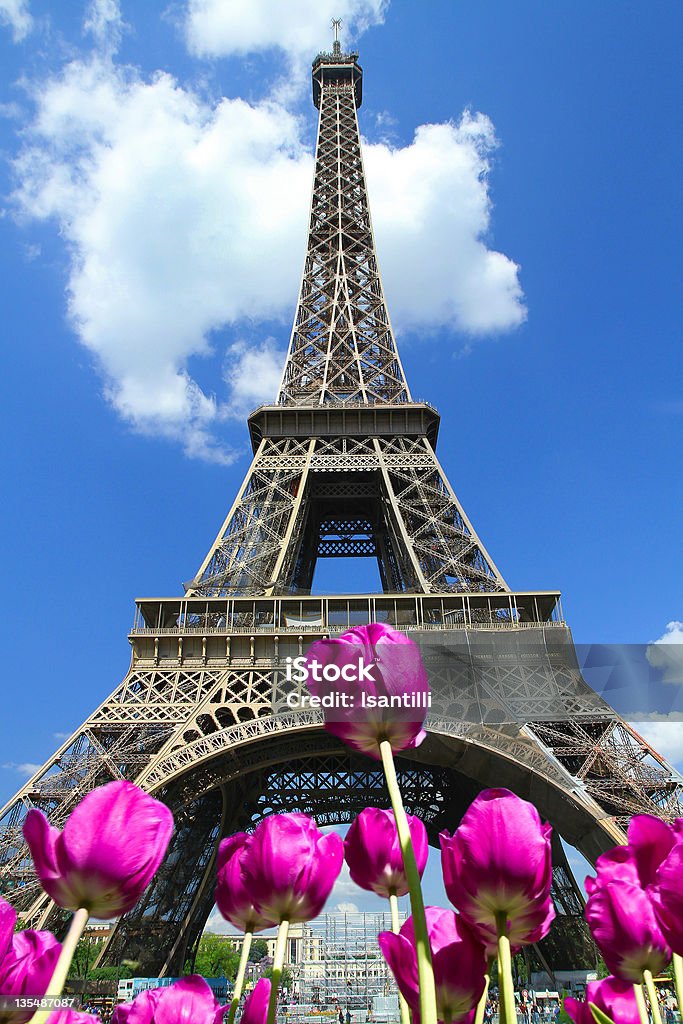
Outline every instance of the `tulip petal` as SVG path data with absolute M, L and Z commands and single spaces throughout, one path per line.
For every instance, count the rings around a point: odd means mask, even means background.
M 261 978 L 256 985 L 245 1002 L 240 1020 L 240 1024 L 265 1024 L 271 988 L 271 983 L 269 979 Z
M 14 934 L 7 952 L 0 965 L 0 991 L 3 995 L 22 996 L 43 996 L 46 992 L 61 950 L 61 945 L 50 932 L 27 930 Z M 33 1010 L 29 1010 L 25 1013 L 12 1013 L 12 1024 L 23 1024 L 33 1016 Z
M 154 1024 L 213 1024 L 216 1010 L 218 1005 L 210 987 L 203 977 L 196 974 L 180 979 L 170 986 L 161 990 L 154 1015 Z
M 676 835 L 671 826 L 661 820 L 650 815 L 636 815 L 630 820 L 628 828 L 628 846 L 633 852 L 638 872 L 640 884 L 644 888 L 653 882 L 658 867 L 667 856 L 676 841 Z
M 129 1004 L 123 1004 L 119 1009 L 124 1012 L 124 1007 L 129 1007 L 122 1020 L 117 1019 L 114 1023 L 113 1017 L 111 1024 L 152 1024 L 159 999 L 162 989 L 150 989 L 142 992 Z
M 9 902 L 0 897 L 0 962 L 1 962 L 10 946 L 16 922 L 16 912 Z
M 382 953 L 395 979 L 401 993 L 411 1009 L 415 1013 L 419 1012 L 419 991 L 417 961 L 414 944 L 404 934 L 395 934 L 391 932 L 381 932 L 378 937 L 378 942 Z
M 675 953 L 683 956 L 683 841 L 679 840 L 657 870 L 654 884 L 648 888 L 647 892 L 651 899 L 658 923 L 667 942 Z
M 238 833 L 225 839 L 220 843 L 217 856 L 217 883 L 215 893 L 216 902 L 221 915 L 242 931 L 250 930 L 258 931 L 276 924 L 275 919 L 269 919 L 259 912 L 253 902 L 252 895 L 245 882 L 242 867 L 242 862 L 250 837 L 245 833 Z

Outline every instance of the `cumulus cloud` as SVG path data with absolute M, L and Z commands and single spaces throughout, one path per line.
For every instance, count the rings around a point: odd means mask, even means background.
M 647 647 L 646 656 L 650 665 L 662 673 L 662 680 L 667 683 L 683 684 L 683 622 L 677 621 L 671 621 L 667 625 L 663 635 Z
M 116 0 L 91 0 L 84 25 L 97 44 L 93 55 L 66 64 L 55 76 L 34 85 L 35 114 L 23 132 L 23 146 L 15 162 L 15 208 L 23 218 L 55 222 L 69 250 L 68 311 L 73 326 L 101 376 L 104 396 L 133 430 L 178 441 L 189 456 L 228 462 L 235 457 L 228 424 L 258 403 L 275 399 L 285 347 L 270 337 L 274 320 L 287 331 L 293 313 L 303 258 L 313 160 L 303 120 L 281 98 L 208 100 L 161 71 L 150 78 L 112 59 L 123 25 Z M 397 327 L 425 330 L 447 325 L 472 335 L 514 328 L 525 316 L 517 267 L 507 256 L 486 247 L 491 211 L 487 180 L 490 155 L 496 144 L 493 127 L 486 116 L 465 114 L 459 123 L 421 126 L 409 146 L 368 145 L 366 163 L 378 248 L 392 317 Z M 381 2 L 347 4 L 356 25 L 381 17 Z M 287 33 L 304 32 L 302 46 L 310 51 L 302 5 L 287 12 Z M 248 47 L 269 46 L 257 32 L 262 5 L 254 4 Z M 196 18 L 219 14 L 209 2 L 192 6 Z M 228 21 L 238 5 L 219 5 Z
M 331 18 L 342 18 L 345 45 L 372 25 L 382 23 L 387 0 L 291 0 L 279 16 L 273 17 L 272 0 L 232 0 L 227 4 L 222 0 L 189 0 L 184 27 L 186 41 L 190 51 L 199 56 L 216 56 L 242 55 L 276 48 L 284 51 L 291 60 L 310 62 L 311 56 L 322 49 L 331 48 Z
M 20 763 L 9 762 L 2 764 L 2 767 L 7 770 L 11 770 L 28 779 L 36 773 L 42 766 L 41 764 L 28 762 Z
M 187 366 L 191 357 L 212 355 L 211 333 L 234 322 L 291 315 L 305 240 L 305 204 L 310 187 L 311 157 L 302 144 L 296 117 L 268 100 L 254 106 L 236 98 L 211 106 L 163 73 L 148 81 L 97 56 L 87 62 L 75 61 L 39 90 L 30 141 L 14 164 L 20 183 L 14 197 L 23 213 L 37 219 L 55 218 L 70 249 L 69 314 L 83 344 L 93 353 L 105 381 L 105 394 L 123 418 L 139 430 L 181 440 L 188 454 L 227 460 L 231 454 L 212 439 L 213 424 L 229 413 L 231 401 L 204 392 L 192 377 Z M 242 383 L 234 364 L 227 374 L 238 401 L 269 396 L 255 383 L 253 362 L 243 351 L 236 364 L 249 371 L 250 379 Z M 264 384 L 273 384 L 270 363 Z
M 228 349 L 225 366 L 225 378 L 230 388 L 231 397 L 229 414 L 241 420 L 260 403 L 273 399 L 278 391 L 286 354 L 286 350 L 278 347 L 275 339 L 269 338 L 252 345 L 243 340 L 235 342 Z
M 103 48 L 114 52 L 119 45 L 125 25 L 122 18 L 118 0 L 92 0 L 87 7 L 83 26 L 84 32 L 91 34 L 95 41 Z
M 33 26 L 33 20 L 29 10 L 28 0 L 0 0 L 0 25 L 8 26 L 11 30 L 15 42 L 19 42 L 29 34 Z
M 397 325 L 414 328 L 437 327 L 447 324 L 474 335 L 505 330 L 520 324 L 526 315 L 518 274 L 519 268 L 509 257 L 488 248 L 484 239 L 490 227 L 491 203 L 488 188 L 489 157 L 496 146 L 494 127 L 486 115 L 465 113 L 459 122 L 419 126 L 411 145 L 394 149 L 385 144 L 365 146 L 365 163 L 380 260 L 392 318 Z
M 656 751 L 673 765 L 680 769 L 683 768 L 683 731 L 680 720 L 651 720 L 632 723 L 634 728 Z

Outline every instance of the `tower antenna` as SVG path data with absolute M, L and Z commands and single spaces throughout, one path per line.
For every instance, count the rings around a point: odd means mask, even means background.
M 339 38 L 339 30 L 342 24 L 342 19 L 338 18 L 331 20 L 331 25 L 334 31 L 333 54 L 338 56 L 341 52 L 341 48 Z

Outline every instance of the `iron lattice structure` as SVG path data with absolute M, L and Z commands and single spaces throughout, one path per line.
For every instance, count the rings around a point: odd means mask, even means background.
M 623 838 L 623 827 L 634 813 L 650 813 L 669 820 L 682 813 L 683 780 L 581 678 L 557 592 L 511 592 L 467 518 L 436 457 L 439 415 L 410 396 L 387 314 L 372 233 L 357 124 L 363 76 L 355 54 L 343 54 L 337 42 L 332 53 L 318 55 L 313 66 L 313 94 L 320 116 L 309 239 L 298 308 L 278 400 L 248 418 L 254 457 L 238 496 L 204 562 L 183 597 L 137 601 L 130 669 L 122 682 L 0 812 L 0 867 L 3 888 L 30 927 L 60 926 L 60 914 L 37 885 L 21 829 L 29 808 L 38 807 L 59 827 L 86 792 L 113 779 L 129 779 L 169 803 L 177 828 L 166 861 L 137 908 L 119 923 L 105 954 L 111 961 L 138 960 L 140 974 L 178 973 L 204 926 L 213 902 L 213 863 L 218 840 L 274 811 L 303 810 L 324 823 L 348 822 L 366 805 L 387 801 L 379 766 L 341 747 L 323 731 L 319 713 L 289 707 L 285 659 L 303 654 L 312 641 L 364 622 L 384 621 L 406 630 L 421 644 L 432 683 L 433 701 L 425 744 L 398 762 L 407 807 L 425 821 L 434 845 L 440 828 L 455 828 L 467 804 L 482 787 L 501 784 L 534 801 L 557 832 L 591 859 Z M 562 923 L 537 955 L 551 968 L 591 961 L 581 925 L 582 902 L 558 842 L 555 849 L 554 898 Z M 309 597 L 318 557 L 373 556 L 378 564 L 384 593 Z

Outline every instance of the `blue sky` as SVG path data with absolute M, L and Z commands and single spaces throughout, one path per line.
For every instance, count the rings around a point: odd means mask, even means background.
M 509 584 L 516 589 L 562 589 L 566 615 L 580 643 L 644 643 L 681 634 L 681 428 L 683 421 L 680 276 L 681 200 L 681 6 L 662 2 L 565 0 L 547 6 L 532 2 L 330 0 L 283 5 L 279 22 L 265 2 L 178 0 L 174 4 L 0 0 L 1 292 L 3 327 L 4 500 L 2 506 L 6 694 L 0 786 L 6 799 L 124 676 L 135 596 L 177 594 L 199 566 L 249 466 L 245 414 L 261 400 L 273 396 L 294 310 L 303 256 L 316 121 L 307 80 L 311 57 L 330 44 L 329 18 L 344 18 L 343 43 L 358 48 L 366 77 L 360 119 L 381 268 L 404 364 L 414 396 L 430 400 L 443 414 L 438 453 L 460 500 Z M 672 722 L 653 722 L 645 732 L 678 764 L 683 754 Z

